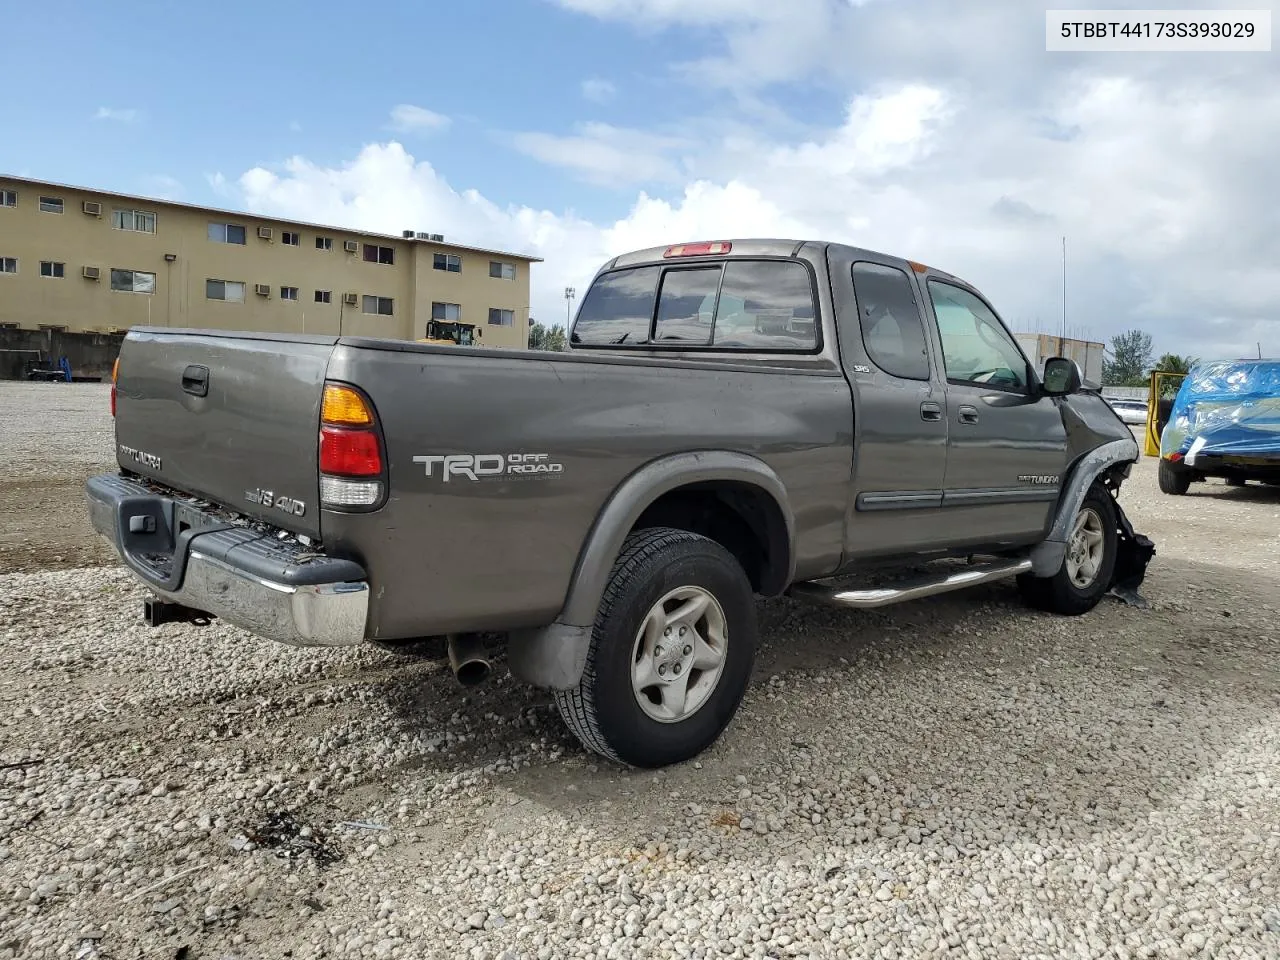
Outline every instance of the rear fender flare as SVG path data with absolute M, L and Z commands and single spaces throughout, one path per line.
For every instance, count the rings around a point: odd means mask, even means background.
M 1080 457 L 1071 471 L 1063 487 L 1049 532 L 1031 551 L 1032 574 L 1037 577 L 1052 577 L 1061 567 L 1072 522 L 1093 482 L 1110 468 L 1121 463 L 1131 463 L 1137 460 L 1139 452 L 1136 440 L 1120 438 L 1097 447 Z
M 645 510 L 664 494 L 693 483 L 728 481 L 753 486 L 771 495 L 784 522 L 787 554 L 779 591 L 795 578 L 795 525 L 784 483 L 766 463 L 748 455 L 727 451 L 700 451 L 675 454 L 646 464 L 621 483 L 601 510 L 580 552 L 561 613 L 553 624 L 538 628 L 511 632 L 508 644 L 508 663 L 512 672 L 520 681 L 554 689 L 570 689 L 578 683 L 585 663 L 595 618 L 616 558 L 620 555 L 625 539 Z
M 563 623 L 583 627 L 592 625 L 614 562 L 621 552 L 626 537 L 645 510 L 661 496 L 689 484 L 717 481 L 737 482 L 760 488 L 772 496 L 785 522 L 787 552 L 785 586 L 793 579 L 795 569 L 794 522 L 785 487 L 774 471 L 762 461 L 748 455 L 727 451 L 700 451 L 675 454 L 649 463 L 632 474 L 617 488 L 598 516 L 581 551 L 559 620 Z

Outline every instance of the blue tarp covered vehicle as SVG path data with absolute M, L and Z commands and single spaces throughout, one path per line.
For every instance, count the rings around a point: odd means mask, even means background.
M 1159 480 L 1162 491 L 1176 495 L 1185 494 L 1190 483 L 1218 476 L 1238 485 L 1253 479 L 1280 486 L 1280 359 L 1205 362 L 1197 365 L 1183 381 L 1161 437 Z

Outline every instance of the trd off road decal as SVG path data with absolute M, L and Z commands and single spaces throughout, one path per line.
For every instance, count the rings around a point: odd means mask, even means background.
M 561 475 L 564 469 L 563 464 L 549 460 L 551 455 L 543 453 L 513 453 L 509 454 L 464 454 L 413 456 L 413 462 L 424 465 L 425 477 L 438 478 L 445 482 L 458 478 L 474 481 L 499 478 L 551 477 Z

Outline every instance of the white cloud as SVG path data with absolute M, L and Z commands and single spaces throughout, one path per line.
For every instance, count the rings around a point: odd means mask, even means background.
M 670 242 L 762 235 L 843 241 L 932 263 L 979 284 L 1015 328 L 1057 328 L 1061 314 L 1061 236 L 1069 237 L 1069 327 L 1100 340 L 1137 325 L 1153 333 L 1157 350 L 1211 356 L 1252 354 L 1256 340 L 1271 354 L 1280 353 L 1280 215 L 1270 201 L 1278 185 L 1273 149 L 1280 140 L 1280 86 L 1272 60 L 1240 57 L 1050 57 L 1042 51 L 1043 8 L 977 0 L 961 9 L 936 0 L 852 6 L 833 0 L 788 5 L 786 17 L 764 0 L 559 1 L 582 12 L 658 24 L 679 20 L 719 31 L 723 49 L 691 69 L 752 69 L 759 106 L 782 108 L 786 101 L 766 99 L 773 79 L 815 78 L 844 94 L 845 111 L 828 129 L 796 133 L 779 124 L 749 126 L 740 113 L 718 126 L 703 121 L 660 132 L 585 123 L 566 136 L 526 131 L 513 141 L 525 153 L 591 182 L 645 187 L 615 219 L 592 221 L 531 206 L 498 207 L 475 191 L 453 188 L 426 162 L 416 162 L 398 143 L 368 145 L 349 165 L 327 169 L 296 158 L 276 173 L 254 169 L 236 187 L 253 209 L 380 230 L 431 229 L 460 242 L 527 251 L 547 258 L 533 268 L 532 312 L 537 318 L 558 323 L 564 317 L 563 286 L 576 285 L 581 296 L 595 268 L 617 252 Z M 947 30 L 919 33 L 919 22 L 946 16 Z M 1036 20 L 1041 32 L 1018 33 Z
M 408 104 L 399 104 L 392 108 L 390 117 L 392 129 L 402 133 L 423 133 L 439 131 L 448 127 L 451 122 L 449 117 L 419 106 Z
M 581 88 L 582 96 L 587 100 L 597 103 L 605 103 L 614 97 L 617 92 L 617 88 L 611 81 L 600 78 L 590 78 L 582 81 Z
M 616 127 L 603 123 L 586 123 L 578 126 L 576 135 L 560 136 L 539 132 L 516 133 L 514 142 L 517 149 L 545 163 L 566 169 L 590 182 L 608 186 L 615 186 L 656 181 L 675 181 L 681 176 L 678 166 L 667 154 L 687 143 L 681 139 Z
M 100 106 L 93 116 L 93 120 L 106 120 L 127 123 L 134 123 L 141 119 L 141 112 L 135 108 L 115 108 Z

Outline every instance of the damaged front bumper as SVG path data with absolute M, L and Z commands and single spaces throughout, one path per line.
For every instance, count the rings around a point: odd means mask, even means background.
M 151 487 L 125 476 L 110 474 L 90 478 L 86 484 L 87 505 L 94 529 L 111 543 L 135 576 L 161 600 L 222 619 L 263 638 L 297 646 L 338 646 L 358 644 L 365 639 L 370 594 L 365 572 L 359 564 L 314 553 L 302 544 L 282 541 L 250 527 L 234 525 L 177 497 L 156 493 Z

